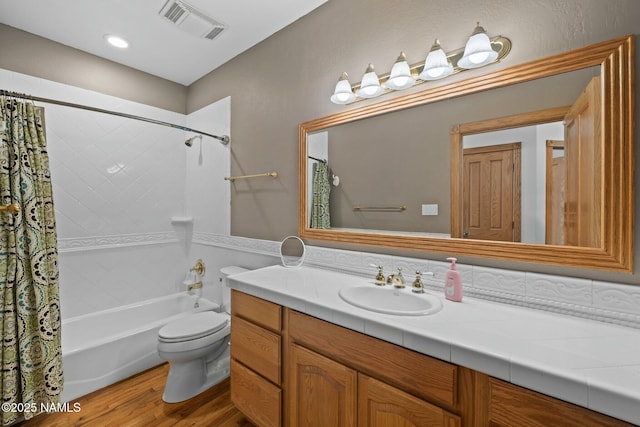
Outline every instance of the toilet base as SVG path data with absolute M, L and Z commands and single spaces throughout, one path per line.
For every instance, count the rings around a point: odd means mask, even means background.
M 160 357 L 169 361 L 170 367 L 163 395 L 163 401 L 169 403 L 175 403 L 187 400 L 201 393 L 229 377 L 230 373 L 230 358 L 229 335 L 224 335 L 224 338 L 200 349 L 183 352 L 175 352 L 171 353 L 159 350 Z M 229 331 L 221 331 L 225 334 Z
M 162 398 L 165 403 L 176 403 L 184 401 L 196 396 L 205 391 L 229 377 L 230 373 L 230 360 L 229 356 L 225 356 L 208 364 L 209 366 L 205 367 L 206 364 L 203 359 L 197 360 L 187 363 L 174 364 L 170 365 L 170 369 Z

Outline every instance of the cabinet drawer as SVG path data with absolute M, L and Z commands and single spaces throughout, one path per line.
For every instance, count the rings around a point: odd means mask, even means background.
M 241 362 L 245 365 L 274 383 L 280 386 L 281 346 L 281 337 L 276 334 L 251 323 L 237 316 L 232 316 L 231 325 L 231 357 Z
M 231 310 L 233 315 L 238 316 L 278 333 L 280 333 L 282 325 L 281 322 L 281 306 L 238 291 L 232 290 Z
M 231 399 L 233 403 L 239 410 L 256 424 L 260 426 L 273 427 L 280 427 L 281 423 L 281 390 L 258 375 L 240 364 L 236 360 L 231 360 Z
M 457 403 L 458 366 L 454 365 L 357 332 L 352 331 L 292 310 L 287 309 L 289 320 L 289 333 L 292 340 L 366 374 L 373 376 L 420 398 L 446 404 L 453 408 Z

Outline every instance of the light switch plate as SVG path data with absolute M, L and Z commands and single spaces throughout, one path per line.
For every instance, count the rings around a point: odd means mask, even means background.
M 438 214 L 438 204 L 422 204 L 422 215 L 425 216 L 437 216 Z

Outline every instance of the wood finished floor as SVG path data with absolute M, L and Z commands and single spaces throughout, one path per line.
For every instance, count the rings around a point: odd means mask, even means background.
M 130 427 L 208 426 L 217 427 L 255 427 L 232 404 L 230 398 L 230 389 L 228 380 L 185 402 L 170 404 L 161 401 L 169 364 L 164 364 L 75 400 L 80 404 L 80 412 L 43 414 L 21 423 L 19 427 L 65 427 L 69 426 Z

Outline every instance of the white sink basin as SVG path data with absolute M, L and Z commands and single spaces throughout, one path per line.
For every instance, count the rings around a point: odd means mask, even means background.
M 380 287 L 372 285 L 370 286 L 361 286 L 344 288 L 339 291 L 339 296 L 346 302 L 357 307 L 367 310 L 380 313 L 404 316 L 421 316 L 433 314 L 442 309 L 442 302 L 437 297 L 426 294 L 413 294 L 409 288 L 399 289 L 388 287 Z

